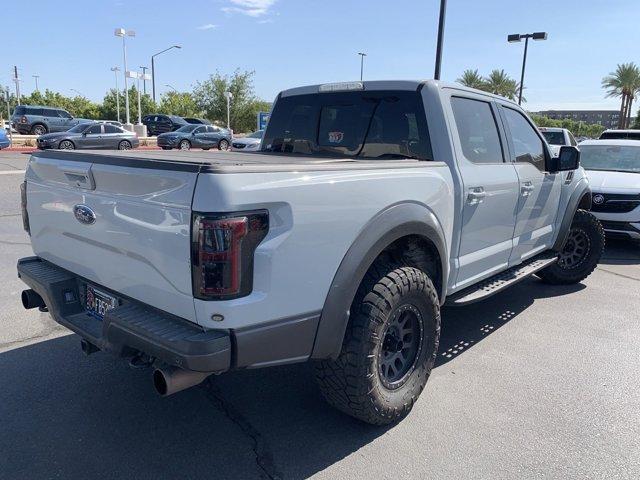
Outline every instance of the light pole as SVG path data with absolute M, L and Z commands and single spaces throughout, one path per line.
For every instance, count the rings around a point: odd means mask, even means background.
M 6 86 L 6 99 L 7 111 L 9 123 L 9 134 L 11 145 L 13 145 L 13 128 L 11 122 L 10 101 L 10 91 L 8 86 Z
M 522 96 L 526 63 L 529 37 L 536 41 L 547 40 L 547 32 L 535 32 L 528 34 L 512 34 L 508 35 L 508 43 L 515 43 L 520 42 L 524 37 L 525 43 L 523 58 L 519 91 L 518 104 L 520 105 L 522 101 Z
M 123 72 L 125 72 L 124 80 L 125 98 L 126 121 L 126 125 L 131 125 L 130 121 L 129 100 L 127 80 L 126 72 L 127 72 L 126 42 L 125 40 L 127 36 L 131 37 L 135 37 L 135 31 L 131 30 L 127 31 L 122 28 L 118 28 L 114 30 L 114 35 L 122 38 L 123 50 Z
M 32 75 L 32 76 L 35 80 L 35 89 L 38 93 L 39 92 L 38 83 L 39 75 Z
M 358 52 L 358 55 L 361 56 L 361 64 L 360 81 L 364 80 L 363 79 L 363 73 L 364 57 L 368 56 L 367 55 L 366 53 L 362 52 Z
M 142 70 L 143 80 L 143 94 L 146 95 L 146 83 L 148 75 L 146 74 L 146 70 L 150 69 L 148 68 L 150 67 L 143 66 L 138 67 Z
M 152 80 L 152 93 L 154 104 L 156 100 L 155 83 L 155 75 L 154 58 L 159 55 L 168 51 L 175 48 L 179 49 L 183 48 L 179 45 L 174 45 L 172 46 L 167 48 L 151 56 L 151 68 L 152 74 L 151 72 Z
M 165 86 L 171 89 L 175 92 L 177 93 L 177 89 L 171 85 L 169 84 L 165 84 Z
M 120 71 L 119 67 L 115 66 L 110 69 L 113 73 L 114 72 L 116 87 L 116 94 L 117 116 L 117 121 L 120 122 L 120 108 L 119 97 L 118 76 L 118 72 Z
M 230 129 L 230 102 L 233 97 L 232 93 L 228 91 L 224 93 L 226 98 L 227 104 L 227 129 L 231 130 Z
M 71 88 L 70 91 L 74 92 L 79 95 L 77 96 L 84 97 L 82 93 L 79 91 L 75 89 Z
M 436 56 L 434 78 L 436 80 L 440 80 L 442 55 L 444 32 L 446 9 L 446 0 L 441 0 L 440 7 L 437 41 Z

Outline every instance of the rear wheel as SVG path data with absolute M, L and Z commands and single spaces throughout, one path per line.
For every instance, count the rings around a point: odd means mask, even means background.
M 191 146 L 191 143 L 187 140 L 182 140 L 179 144 L 179 149 L 182 150 L 190 150 Z
M 131 143 L 125 139 L 118 144 L 118 149 L 121 150 L 130 150 L 132 147 Z
M 67 150 L 71 150 L 75 149 L 75 145 L 69 140 L 63 140 L 59 145 L 59 149 Z
M 409 413 L 425 385 L 435 362 L 440 332 L 440 314 L 438 296 L 432 282 L 424 272 L 415 268 L 393 264 L 378 260 L 368 272 L 359 289 L 351 309 L 351 315 L 340 355 L 336 360 L 320 361 L 316 367 L 316 379 L 325 398 L 331 405 L 352 416 L 370 424 L 381 425 L 392 423 L 401 419 Z
M 35 124 L 31 129 L 31 134 L 41 136 L 39 135 L 43 135 L 47 133 L 47 128 L 43 125 L 39 124 Z
M 551 284 L 572 284 L 580 282 L 589 276 L 595 269 L 604 251 L 605 239 L 603 228 L 595 216 L 589 212 L 582 210 L 577 210 L 568 235 L 557 262 L 537 273 L 542 280 Z
M 219 141 L 218 148 L 220 150 L 225 150 L 225 151 L 229 149 L 229 142 L 225 139 L 223 139 Z

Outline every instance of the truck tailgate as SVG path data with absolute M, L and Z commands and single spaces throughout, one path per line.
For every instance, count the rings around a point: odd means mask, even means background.
M 163 168 L 161 163 L 157 168 L 138 168 L 133 161 L 124 166 L 91 162 L 92 154 L 78 157 L 79 153 L 39 152 L 32 156 L 26 173 L 27 187 L 27 207 L 34 253 L 42 258 L 98 284 L 135 299 L 191 321 L 196 322 L 192 293 L 190 255 L 191 202 L 198 172 Z

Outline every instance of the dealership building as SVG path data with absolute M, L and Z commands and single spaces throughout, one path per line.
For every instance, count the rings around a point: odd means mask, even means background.
M 535 114 L 547 117 L 553 119 L 563 120 L 566 119 L 584 123 L 587 124 L 598 124 L 603 126 L 606 128 L 614 129 L 618 127 L 618 123 L 620 116 L 619 110 L 548 110 L 546 111 L 535 112 Z M 633 124 L 633 120 L 632 118 L 631 124 Z

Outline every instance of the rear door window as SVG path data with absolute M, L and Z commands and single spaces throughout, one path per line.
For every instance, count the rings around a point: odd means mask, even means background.
M 43 109 L 43 116 L 50 117 L 54 117 L 58 118 L 58 114 L 56 110 L 52 109 Z
M 275 152 L 308 155 L 373 159 L 414 158 L 422 160 L 432 160 L 432 154 L 424 108 L 420 94 L 414 91 L 359 91 L 296 95 L 279 99 L 265 133 L 265 150 Z
M 451 101 L 454 117 L 463 154 L 466 159 L 477 164 L 488 164 L 503 163 L 504 159 L 497 124 L 490 103 L 484 101 L 460 97 L 452 97 Z
M 107 134 L 113 134 L 122 133 L 122 130 L 115 126 L 110 124 L 105 124 L 104 127 L 104 133 Z

